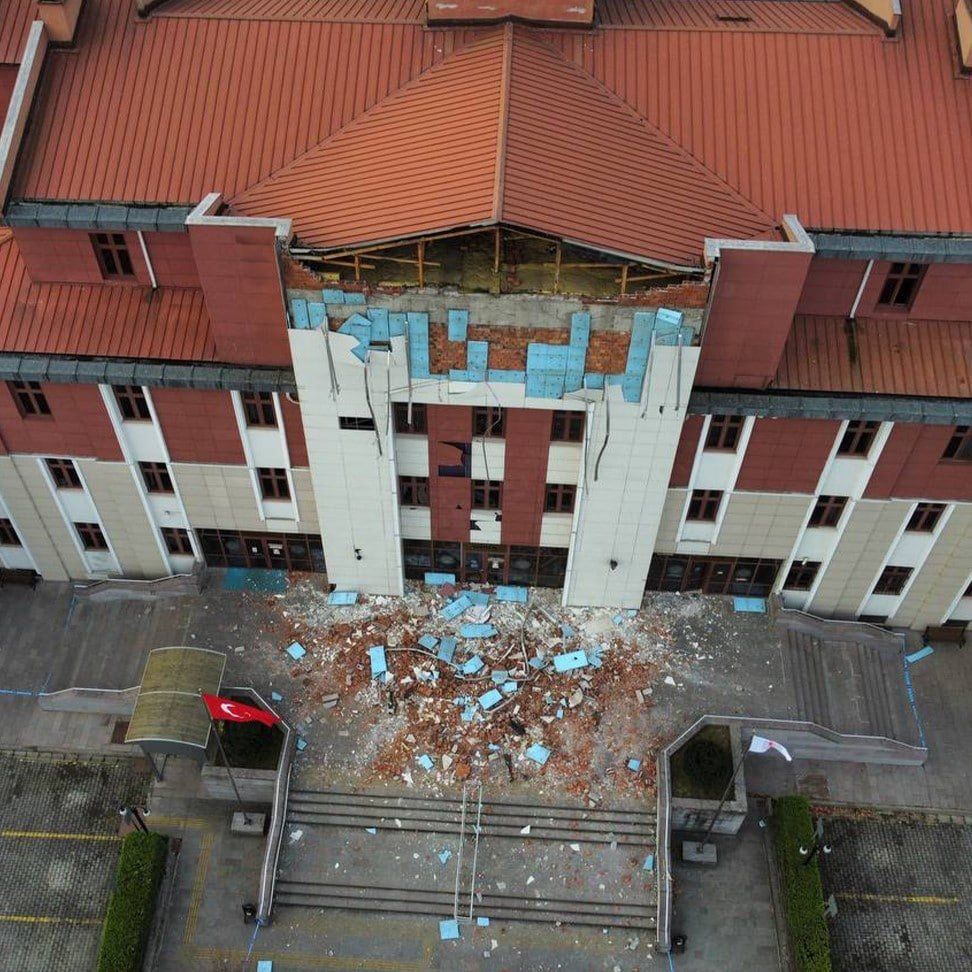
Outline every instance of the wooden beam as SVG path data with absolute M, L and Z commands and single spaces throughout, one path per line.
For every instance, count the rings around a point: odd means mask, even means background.
M 359 254 L 367 256 L 377 251 L 400 247 L 405 248 L 417 242 L 417 238 L 407 239 L 408 238 L 380 244 L 373 244 L 336 251 L 327 255 L 339 258 Z M 484 233 L 489 231 L 489 227 L 477 227 L 429 235 L 418 238 L 427 243 L 439 240 Z M 299 254 L 297 258 L 302 259 L 309 255 Z
M 361 259 L 359 254 L 354 254 L 354 262 L 355 280 L 360 282 L 361 276 Z
M 355 267 L 355 263 L 349 261 L 329 260 L 324 261 L 325 262 L 330 263 L 334 265 L 351 268 Z M 376 269 L 376 265 L 368 263 L 360 263 L 360 268 L 371 270 Z
M 425 265 L 424 260 L 425 242 L 420 240 L 417 244 L 418 283 L 419 287 L 425 287 Z
M 629 266 L 626 264 L 622 266 L 620 281 L 620 293 L 623 297 L 626 293 L 628 278 Z
M 501 232 L 500 227 L 497 226 L 494 231 L 494 265 L 493 270 L 494 274 L 498 274 L 500 270 L 501 256 Z
M 556 244 L 555 257 L 555 267 L 554 290 L 554 294 L 559 294 L 560 289 L 562 250 L 562 246 L 560 241 L 558 240 Z

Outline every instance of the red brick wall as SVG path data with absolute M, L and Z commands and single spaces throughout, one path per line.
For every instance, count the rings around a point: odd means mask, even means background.
M 219 226 L 191 226 L 189 234 L 196 265 L 211 321 L 218 359 L 229 362 L 285 366 L 291 363 L 279 268 L 272 228 Z
M 432 540 L 469 542 L 471 502 L 471 479 L 438 476 L 439 465 L 456 465 L 459 461 L 458 451 L 447 442 L 472 442 L 472 408 L 465 406 L 430 405 L 427 408 L 429 463 L 429 481 Z
M 698 415 L 687 415 L 683 425 L 673 464 L 670 482 L 672 488 L 687 487 L 689 482 L 700 435 L 704 420 L 704 416 Z
M 98 387 L 94 385 L 41 383 L 51 411 L 51 416 L 22 417 L 7 384 L 0 388 L 0 434 L 8 452 L 95 458 L 118 461 L 122 459 L 122 453 Z
M 724 250 L 702 344 L 695 384 L 704 387 L 736 387 L 758 389 L 767 387 L 774 377 L 804 284 L 811 254 L 770 251 Z
M 88 232 L 77 230 L 16 227 L 13 231 L 30 278 L 33 282 L 105 283 Z M 150 285 L 150 280 L 136 233 L 125 233 L 125 237 L 135 274 L 135 281 L 110 281 L 112 286 Z
M 299 405 L 290 402 L 283 393 L 280 397 L 281 410 L 283 417 L 285 434 L 291 465 L 297 467 L 309 467 L 309 461 Z
M 172 461 L 209 463 L 244 464 L 245 460 L 241 438 L 229 391 L 157 388 L 152 390 L 152 396 Z
M 509 409 L 506 414 L 505 445 L 505 464 L 503 482 L 501 543 L 534 546 L 539 546 L 544 502 L 552 415 L 552 411 L 540 409 Z
M 848 260 L 814 257 L 811 262 L 796 313 L 827 316 L 845 316 L 849 313 L 867 265 L 867 260 Z
M 761 418 L 755 422 L 736 484 L 736 489 L 746 491 L 814 493 L 841 423 L 836 421 L 805 419 L 783 419 Z
M 172 232 L 144 233 L 145 241 L 156 277 L 159 286 L 185 287 L 199 287 L 200 282 L 188 233 Z
M 895 424 L 872 474 L 864 494 L 865 498 L 882 499 L 891 498 L 972 501 L 972 462 L 942 461 L 941 456 L 953 432 L 953 427 L 910 424 Z

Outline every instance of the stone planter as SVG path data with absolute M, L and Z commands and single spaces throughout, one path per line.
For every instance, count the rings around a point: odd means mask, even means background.
M 699 799 L 672 795 L 671 802 L 671 830 L 704 833 L 711 824 L 719 805 L 718 799 Z M 745 783 L 745 766 L 742 766 L 736 777 L 733 791 L 719 813 L 713 833 L 724 835 L 735 835 L 741 827 L 747 812 L 747 801 Z M 741 755 L 740 728 L 734 724 L 729 726 L 732 760 L 732 766 L 737 765 Z

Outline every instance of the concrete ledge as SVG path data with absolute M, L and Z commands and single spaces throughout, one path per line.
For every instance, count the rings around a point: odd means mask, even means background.
M 277 774 L 275 770 L 256 770 L 233 767 L 233 776 L 244 803 L 256 803 L 269 804 L 273 801 L 274 787 Z M 200 787 L 203 797 L 223 802 L 236 802 L 236 796 L 227 771 L 224 767 L 205 765 L 201 768 Z

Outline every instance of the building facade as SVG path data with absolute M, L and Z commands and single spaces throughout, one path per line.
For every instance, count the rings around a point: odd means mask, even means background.
M 781 597 L 810 613 L 914 627 L 972 621 L 972 82 L 964 74 L 972 47 L 967 1 L 898 5 L 738 0 L 729 20 L 705 2 L 512 5 L 509 22 L 482 22 L 478 7 L 403 2 L 383 11 L 349 0 L 312 16 L 297 3 L 257 15 L 235 0 L 16 2 L 5 12 L 0 39 L 0 191 L 0 567 L 33 569 L 47 579 L 152 578 L 188 571 L 195 564 L 325 572 L 336 586 L 391 595 L 433 570 L 467 581 L 560 587 L 566 604 L 638 606 L 646 589 Z M 846 128 L 829 120 L 839 100 Z

